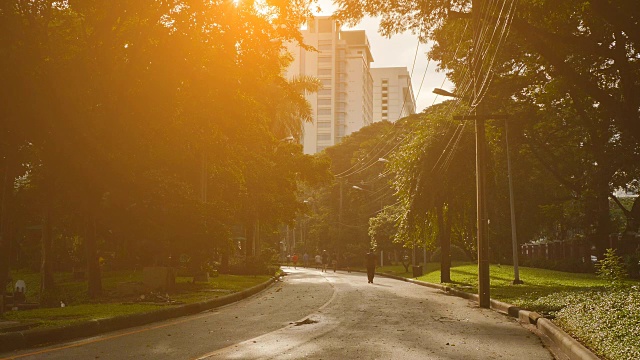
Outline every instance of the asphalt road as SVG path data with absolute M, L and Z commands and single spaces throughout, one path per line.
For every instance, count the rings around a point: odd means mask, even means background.
M 203 313 L 102 335 L 64 344 L 0 354 L 0 359 L 247 359 L 467 359 L 554 359 L 538 337 L 520 325 L 513 319 L 490 310 L 478 308 L 474 302 L 445 294 L 435 289 L 377 276 L 373 284 L 368 284 L 365 274 L 289 268 L 287 276 L 266 290 L 248 299 Z

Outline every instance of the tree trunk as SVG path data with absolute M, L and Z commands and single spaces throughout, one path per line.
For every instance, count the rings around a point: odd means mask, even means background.
M 85 238 L 85 246 L 87 266 L 88 286 L 88 294 L 91 299 L 94 299 L 100 296 L 102 292 L 101 276 L 99 259 L 97 250 L 97 246 L 96 223 L 95 214 L 91 211 L 88 216 L 86 225 Z
M 13 178 L 9 174 L 11 157 L 8 154 L 5 158 L 4 171 L 2 177 L 3 181 L 1 185 L 0 197 L 0 316 L 2 316 L 4 309 L 4 298 L 5 288 L 9 277 L 8 274 L 10 268 L 9 263 L 11 249 L 8 231 L 8 220 L 9 214 L 8 210 L 9 194 L 11 193 L 13 185 Z
M 451 283 L 450 270 L 451 266 L 450 247 L 450 231 L 448 231 L 447 227 L 450 227 L 450 221 L 447 214 L 447 218 L 445 221 L 444 206 L 445 205 L 441 205 L 436 208 L 437 215 L 438 231 L 438 236 L 441 249 L 441 283 Z
M 627 222 L 625 230 L 626 233 L 637 233 L 640 229 L 640 197 L 636 197 L 634 201 L 631 209 L 627 217 Z
M 46 199 L 43 211 L 41 238 L 41 280 L 40 299 L 41 305 L 48 306 L 52 306 L 57 305 L 56 290 L 53 274 L 52 241 L 51 208 L 50 199 Z

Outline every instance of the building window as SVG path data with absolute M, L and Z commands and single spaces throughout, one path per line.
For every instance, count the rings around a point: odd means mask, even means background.
M 331 139 L 331 134 L 329 133 L 318 133 L 317 136 L 317 140 L 320 141 L 330 141 Z
M 320 63 L 331 63 L 332 59 L 331 56 L 319 56 L 318 61 Z
M 320 106 L 330 106 L 331 104 L 331 99 L 321 98 L 323 99 L 318 99 L 317 103 L 319 107 Z
M 317 124 L 319 129 L 324 129 L 331 128 L 331 122 L 329 121 L 318 121 Z
M 331 89 L 322 89 L 318 91 L 318 95 L 321 96 L 330 96 L 331 94 Z
M 324 88 L 326 88 L 331 87 L 332 83 L 332 79 L 321 79 L 320 81 Z
M 331 108 L 319 108 L 318 110 L 318 114 L 319 116 L 324 115 L 331 115 Z
M 326 68 L 322 69 L 318 69 L 318 75 L 321 76 L 331 76 L 332 74 L 332 69 L 329 69 Z

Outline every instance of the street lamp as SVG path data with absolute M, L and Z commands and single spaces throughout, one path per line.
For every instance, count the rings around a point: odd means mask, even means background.
M 450 97 L 459 98 L 459 96 L 453 93 L 443 89 L 439 88 L 434 88 L 433 92 L 434 94 L 443 96 Z

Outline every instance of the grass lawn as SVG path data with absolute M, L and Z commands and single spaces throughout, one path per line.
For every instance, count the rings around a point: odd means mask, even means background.
M 90 300 L 87 295 L 87 283 L 83 280 L 74 279 L 71 273 L 60 273 L 54 274 L 60 300 L 65 303 L 65 307 L 47 308 L 19 311 L 11 311 L 4 314 L 5 319 L 14 321 L 39 323 L 38 327 L 51 327 L 62 326 L 93 319 L 98 319 L 122 315 L 152 311 L 169 305 L 134 303 L 138 296 L 121 297 L 116 293 L 118 283 L 127 282 L 142 282 L 143 275 L 141 271 L 114 271 L 102 273 L 103 295 L 99 299 Z M 183 303 L 191 303 L 203 301 L 243 290 L 267 281 L 271 276 L 220 275 L 209 279 L 208 283 L 193 283 L 190 277 L 176 277 L 176 292 L 169 295 L 170 299 Z M 27 302 L 37 302 L 39 294 L 40 275 L 36 273 L 20 272 L 11 272 L 14 283 L 19 279 L 25 280 L 27 290 Z
M 524 267 L 519 267 L 520 278 L 525 284 L 515 285 L 510 284 L 514 278 L 513 266 L 505 265 L 490 265 L 490 282 L 491 298 L 509 303 L 530 310 L 548 313 L 559 310 L 564 304 L 548 303 L 541 303 L 540 298 L 559 293 L 573 293 L 599 291 L 605 288 L 607 282 L 598 278 L 593 274 L 570 273 L 550 270 Z M 477 293 L 477 263 L 452 263 L 450 286 L 466 292 Z M 440 263 L 428 263 L 423 269 L 423 274 L 418 280 L 434 283 L 440 283 Z M 402 265 L 381 267 L 377 271 L 404 277 L 412 277 L 410 266 L 408 274 Z

